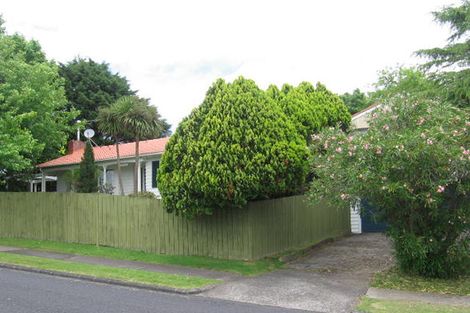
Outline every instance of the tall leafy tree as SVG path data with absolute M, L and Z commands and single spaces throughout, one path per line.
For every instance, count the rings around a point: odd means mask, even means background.
M 79 174 L 77 185 L 77 191 L 83 193 L 93 193 L 98 192 L 98 169 L 95 163 L 93 149 L 90 141 L 87 141 L 82 159 L 80 163 Z
M 164 127 L 164 120 L 162 119 L 155 106 L 151 106 L 148 99 L 140 98 L 136 96 L 125 96 L 118 100 L 113 107 L 114 114 L 116 114 L 118 118 L 118 125 L 120 125 L 126 134 L 132 137 L 135 142 L 135 155 L 134 178 L 134 193 L 138 193 L 138 170 L 140 167 L 140 156 L 139 145 L 141 140 L 161 137 L 165 130 Z
M 15 184 L 23 184 L 27 177 L 22 176 L 29 174 L 35 164 L 58 156 L 60 151 L 65 144 L 70 130 L 69 124 L 76 116 L 78 112 L 65 110 L 66 102 L 63 81 L 58 74 L 58 68 L 56 64 L 47 60 L 38 42 L 31 40 L 27 40 L 19 34 L 9 35 L 5 32 L 0 19 L 0 154 L 0 188 L 7 186 L 11 190 Z
M 90 59 L 77 58 L 66 64 L 60 64 L 60 74 L 65 80 L 65 89 L 68 102 L 67 106 L 70 110 L 74 109 L 80 111 L 80 115 L 75 119 L 86 121 L 88 127 L 96 128 L 96 121 L 98 114 L 99 108 L 109 106 L 123 96 L 135 95 L 135 91 L 131 90 L 129 83 L 126 78 L 117 73 L 113 73 L 107 63 L 98 63 Z M 106 137 L 98 131 L 95 140 L 98 144 L 107 143 Z
M 461 107 L 470 107 L 470 2 L 467 0 L 463 0 L 460 6 L 450 6 L 446 7 L 440 11 L 433 13 L 437 22 L 449 25 L 452 32 L 449 38 L 446 46 L 429 49 L 418 50 L 417 54 L 428 59 L 428 63 L 424 64 L 424 68 L 429 69 L 435 68 L 441 70 L 431 76 L 435 79 L 443 94 L 454 104 Z

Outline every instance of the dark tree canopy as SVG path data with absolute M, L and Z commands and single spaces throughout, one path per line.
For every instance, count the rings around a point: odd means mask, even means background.
M 96 120 L 99 108 L 108 106 L 116 101 L 123 96 L 135 95 L 135 91 L 131 90 L 129 83 L 125 77 L 121 76 L 117 73 L 113 73 L 107 63 L 98 63 L 90 59 L 78 58 L 66 64 L 60 64 L 60 74 L 65 80 L 65 90 L 68 101 L 67 105 L 69 109 L 73 109 L 80 110 L 80 114 L 76 119 L 87 121 L 87 126 L 96 129 Z M 98 143 L 104 142 L 101 133 L 97 132 L 95 139 Z
M 86 144 L 83 156 L 81 162 L 80 161 L 79 175 L 77 183 L 77 191 L 83 193 L 93 193 L 98 192 L 98 171 L 97 167 L 95 163 L 93 150 L 90 140 Z
M 373 100 L 366 94 L 359 89 L 357 88 L 351 93 L 347 92 L 341 95 L 340 96 L 340 97 L 348 109 L 351 114 L 354 114 L 366 108 L 372 104 Z
M 447 99 L 455 105 L 462 107 L 470 107 L 470 2 L 466 0 L 456 7 L 452 6 L 446 7 L 441 11 L 433 13 L 437 22 L 449 25 L 452 32 L 445 47 L 439 47 L 428 49 L 419 50 L 417 54 L 428 59 L 428 62 L 424 64 L 424 68 L 429 69 L 435 69 L 440 70 L 432 76 L 442 91 L 447 97 Z
M 189 217 L 212 213 L 215 209 L 237 207 L 243 206 L 250 200 L 271 198 L 298 193 L 303 186 L 307 172 L 308 151 L 304 139 L 296 130 L 292 122 L 280 109 L 273 100 L 252 81 L 240 77 L 231 84 L 219 79 L 210 87 L 202 104 L 180 123 L 174 135 L 171 137 L 161 161 L 158 177 L 158 184 L 166 210 Z

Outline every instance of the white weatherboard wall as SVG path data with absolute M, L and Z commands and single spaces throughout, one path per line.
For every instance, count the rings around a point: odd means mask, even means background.
M 355 205 L 351 205 L 351 232 L 354 233 L 358 234 L 362 233 L 362 225 L 360 213 L 360 203 L 358 200 Z

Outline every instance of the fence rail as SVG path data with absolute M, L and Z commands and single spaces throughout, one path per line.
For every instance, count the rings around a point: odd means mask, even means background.
M 246 208 L 219 210 L 212 215 L 189 220 L 167 213 L 162 206 L 161 201 L 157 200 L 98 194 L 56 193 L 0 193 L 0 237 L 9 237 L 93 244 L 172 255 L 196 255 L 230 259 L 255 259 L 314 244 L 326 239 L 340 236 L 350 232 L 349 210 L 330 208 L 320 205 L 311 206 L 304 196 L 296 196 L 270 200 L 250 202 Z

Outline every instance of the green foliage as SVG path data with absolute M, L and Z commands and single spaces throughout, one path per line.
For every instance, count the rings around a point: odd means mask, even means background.
M 327 201 L 346 206 L 360 198 L 366 199 L 379 209 L 379 213 L 391 226 L 390 234 L 394 240 L 398 264 L 404 271 L 430 277 L 447 277 L 462 274 L 469 257 L 469 238 L 464 234 L 470 230 L 470 129 L 469 112 L 455 108 L 437 97 L 427 97 L 425 93 L 414 92 L 399 84 L 392 84 L 396 92 L 383 91 L 382 108 L 372 115 L 369 132 L 362 135 L 348 136 L 340 131 L 329 129 L 317 137 L 312 149 L 315 154 L 313 169 L 317 177 L 312 183 L 311 196 L 315 199 L 323 198 Z M 404 85 L 415 86 L 423 82 L 418 79 L 414 84 L 406 80 Z
M 66 64 L 60 64 L 60 75 L 65 79 L 65 90 L 68 101 L 67 108 L 70 110 L 75 109 L 81 112 L 75 119 L 85 121 L 89 127 L 96 129 L 96 119 L 100 108 L 109 106 L 123 96 L 135 95 L 135 91 L 131 90 L 129 83 L 125 77 L 121 76 L 117 73 L 112 73 L 108 63 L 98 63 L 90 59 L 77 58 Z M 107 143 L 105 137 L 98 131 L 95 137 L 95 141 L 99 143 Z
M 420 50 L 416 53 L 420 56 L 425 57 L 429 60 L 423 67 L 429 69 L 433 68 L 446 70 L 435 73 L 431 75 L 438 85 L 442 93 L 446 95 L 448 100 L 454 104 L 461 107 L 470 107 L 470 71 L 469 67 L 470 63 L 470 1 L 464 0 L 459 7 L 449 6 L 438 12 L 434 12 L 435 19 L 442 24 L 448 24 L 452 30 L 452 34 L 448 39 L 448 43 L 445 47 Z
M 392 300 L 377 299 L 366 297 L 362 297 L 356 309 L 357 312 L 366 313 L 468 313 L 470 309 L 468 306 L 457 305 L 435 304 L 428 303 L 421 301 Z
M 86 193 L 93 193 L 98 192 L 98 170 L 96 165 L 95 165 L 93 149 L 90 141 L 88 141 L 85 147 L 84 154 L 80 163 L 79 177 L 77 183 L 77 192 Z
M 126 134 L 132 138 L 133 138 L 136 143 L 135 148 L 134 183 L 134 193 L 137 193 L 138 189 L 138 173 L 140 161 L 139 152 L 139 144 L 140 140 L 145 139 L 160 138 L 165 131 L 164 127 L 168 124 L 162 119 L 155 106 L 151 106 L 148 99 L 140 98 L 136 96 L 126 96 L 121 98 L 112 106 L 111 111 L 112 115 L 116 116 L 117 120 L 117 125 L 121 127 L 122 131 L 121 134 Z
M 351 93 L 347 93 L 347 92 L 339 96 L 349 110 L 350 114 L 354 114 L 364 109 L 373 104 L 373 100 L 367 95 L 359 89 L 357 88 Z
M 71 191 L 73 192 L 77 191 L 77 184 L 79 180 L 80 174 L 80 173 L 79 169 L 71 169 L 73 170 L 69 170 L 64 173 L 63 178 L 64 181 L 67 185 L 67 191 Z
M 122 133 L 126 134 L 135 140 L 159 138 L 163 134 L 165 125 L 155 106 L 151 106 L 148 99 L 140 98 L 136 96 L 126 96 L 119 99 L 111 109 L 114 111 L 118 119 L 118 123 L 123 129 Z
M 131 194 L 128 196 L 133 197 L 143 198 L 152 199 L 157 199 L 156 195 L 152 192 L 146 191 L 142 192 L 140 192 Z
M 240 77 L 231 84 L 219 79 L 210 87 L 202 104 L 183 120 L 168 143 L 159 167 L 158 183 L 165 207 L 169 211 L 189 217 L 205 214 L 210 214 L 216 209 L 225 208 L 242 207 L 250 200 L 273 198 L 297 193 L 302 189 L 307 172 L 306 162 L 308 154 L 304 139 L 297 132 L 291 122 L 271 98 L 252 81 Z
M 349 125 L 351 117 L 346 107 L 339 97 L 328 90 L 322 85 L 318 83 L 316 88 L 307 82 L 303 82 L 295 88 L 289 85 L 284 85 L 280 91 L 274 86 L 270 86 L 267 91 L 267 95 L 273 99 L 280 107 L 285 114 L 291 119 L 299 133 L 307 140 L 314 133 L 326 126 L 335 126 L 339 124 L 345 128 Z
M 393 289 L 409 291 L 426 292 L 457 295 L 466 296 L 470 296 L 470 276 L 465 276 L 458 279 L 441 279 L 422 277 L 414 275 L 407 275 L 403 273 L 397 268 L 393 268 L 389 270 L 375 274 L 371 286 L 377 288 Z
M 70 129 L 67 125 L 76 116 L 77 112 L 66 112 L 64 108 L 66 103 L 62 80 L 58 74 L 58 67 L 52 62 L 47 61 L 38 43 L 34 40 L 28 41 L 18 34 L 8 35 L 4 32 L 0 32 L 0 141 L 1 149 L 0 156 L 0 183 L 28 173 L 35 164 L 58 156 L 60 149 L 65 145 Z

